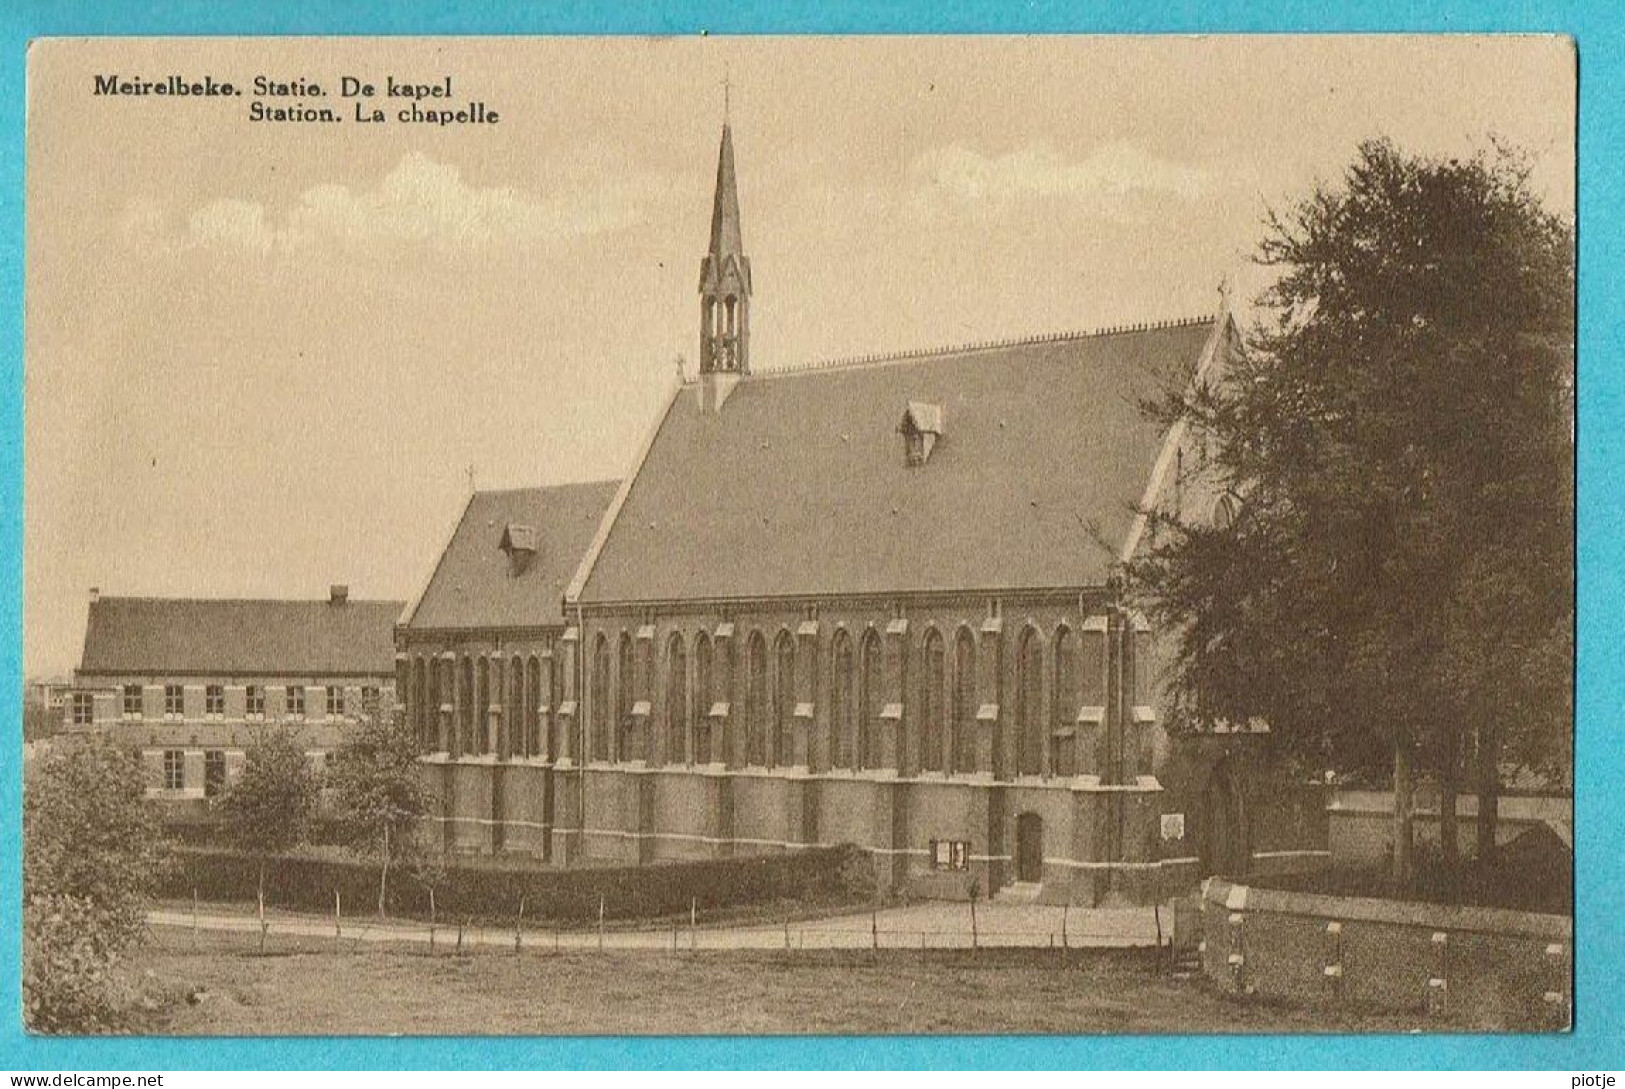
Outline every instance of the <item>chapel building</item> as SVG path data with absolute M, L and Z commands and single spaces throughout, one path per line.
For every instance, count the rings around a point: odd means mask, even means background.
M 519 512 L 478 494 L 400 638 L 407 706 L 439 765 L 448 844 L 464 850 L 525 850 L 559 865 L 714 858 L 852 842 L 870 851 L 881 887 L 931 897 L 1010 895 L 1077 903 L 1157 897 L 1208 867 L 1158 774 L 1170 763 L 1151 630 L 1122 604 L 1118 570 L 1147 533 L 1146 510 L 1172 502 L 1211 504 L 1222 518 L 1227 497 L 1179 494 L 1186 438 L 1146 417 L 1143 403 L 1221 373 L 1238 340 L 1229 314 L 805 366 L 764 366 L 751 337 L 752 277 L 742 229 L 732 135 L 723 125 L 708 248 L 699 265 L 699 373 L 677 382 L 622 482 L 582 487 L 570 504 L 542 498 Z M 525 583 L 512 564 L 511 541 L 540 538 L 547 575 Z M 1199 796 L 1212 758 L 1177 771 Z

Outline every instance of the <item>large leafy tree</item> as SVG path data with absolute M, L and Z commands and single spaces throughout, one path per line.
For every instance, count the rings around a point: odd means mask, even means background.
M 24 1004 L 26 1021 L 35 1030 L 49 1032 L 104 1031 L 118 1027 L 122 1014 L 113 972 L 121 953 L 143 935 L 145 907 L 164 856 L 158 816 L 145 796 L 145 776 L 139 754 L 101 737 L 63 740 L 26 771 L 23 816 L 24 941 Z
M 224 794 L 221 805 L 227 839 L 235 848 L 257 858 L 259 894 L 263 900 L 266 863 L 272 858 L 305 842 L 319 797 L 320 783 L 293 730 L 275 725 L 257 731 L 246 748 L 243 769 Z
M 1480 854 L 1493 848 L 1497 767 L 1505 758 L 1556 770 L 1570 763 L 1573 559 L 1573 230 L 1532 195 L 1523 157 L 1499 146 L 1460 160 L 1409 156 L 1382 139 L 1363 144 L 1343 178 L 1269 220 L 1258 258 L 1278 275 L 1260 301 L 1262 315 L 1220 379 L 1172 395 L 1156 411 L 1187 422 L 1206 456 L 1193 460 L 1192 475 L 1240 499 L 1239 516 L 1223 525 L 1165 513 L 1129 576 L 1145 607 L 1182 634 L 1170 679 L 1185 723 L 1267 717 L 1281 742 L 1326 766 L 1372 768 L 1392 759 L 1400 823 L 1406 820 L 1413 760 L 1434 771 L 1444 792 L 1446 853 L 1455 852 L 1454 800 L 1458 774 L 1471 765 L 1481 796 Z M 1409 876 L 1409 826 L 1396 841 L 1395 876 Z
M 380 868 L 378 914 L 385 914 L 390 871 L 397 864 L 411 859 L 420 853 L 422 821 L 434 808 L 437 800 L 425 782 L 418 761 L 420 746 L 403 715 L 383 713 L 364 717 L 338 753 L 330 774 L 337 817 L 353 850 L 376 859 Z

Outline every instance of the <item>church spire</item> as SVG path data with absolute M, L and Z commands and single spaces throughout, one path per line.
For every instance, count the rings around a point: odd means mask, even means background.
M 719 373 L 749 374 L 749 329 L 750 263 L 743 250 L 731 128 L 725 120 L 720 144 L 708 253 L 702 260 L 699 290 L 702 298 L 700 360 L 700 374 Z

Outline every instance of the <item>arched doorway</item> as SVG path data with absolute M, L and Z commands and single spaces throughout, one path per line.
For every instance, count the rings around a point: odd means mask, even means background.
M 1200 855 L 1204 875 L 1240 876 L 1248 872 L 1250 857 L 1243 792 L 1232 762 L 1226 758 L 1213 767 L 1203 794 L 1203 826 Z
M 1017 820 L 1016 881 L 1027 883 L 1037 883 L 1043 880 L 1043 823 L 1039 814 L 1028 812 L 1019 815 Z

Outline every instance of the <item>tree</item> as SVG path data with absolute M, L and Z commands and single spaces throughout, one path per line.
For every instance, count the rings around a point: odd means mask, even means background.
M 221 801 L 227 839 L 235 848 L 258 858 L 258 893 L 263 903 L 267 859 L 304 843 L 316 807 L 320 784 L 292 730 L 278 726 L 257 730 L 245 750 L 244 765 L 238 777 L 228 787 Z
M 378 714 L 364 717 L 338 753 L 330 774 L 337 816 L 354 851 L 377 858 L 380 869 L 378 915 L 385 915 L 389 876 L 392 865 L 419 855 L 422 820 L 434 810 L 437 800 L 424 781 L 418 762 L 420 750 L 416 737 L 401 714 Z
M 1492 849 L 1500 760 L 1567 766 L 1570 751 L 1573 557 L 1573 228 L 1530 193 L 1525 159 L 1499 145 L 1461 160 L 1411 157 L 1382 140 L 1364 143 L 1338 188 L 1322 187 L 1284 214 L 1269 216 L 1258 259 L 1278 276 L 1260 300 L 1262 315 L 1220 379 L 1171 395 L 1153 410 L 1164 420 L 1184 419 L 1201 442 L 1192 475 L 1240 501 L 1239 514 L 1222 525 L 1197 521 L 1186 512 L 1154 514 L 1155 532 L 1128 572 L 1143 607 L 1179 634 L 1170 681 L 1182 721 L 1266 719 L 1278 740 L 1325 765 L 1371 769 L 1391 759 L 1396 791 L 1395 878 L 1410 877 L 1409 784 L 1413 759 L 1440 778 L 1446 866 L 1454 865 L 1455 790 L 1469 744 L 1476 749 L 1483 857 Z
M 24 938 L 24 1010 L 29 1027 L 42 1032 L 106 1031 L 118 1027 L 121 1015 L 113 972 L 121 953 L 144 934 L 146 904 L 164 856 L 158 816 L 145 797 L 145 776 L 139 754 L 100 736 L 60 741 L 26 773 L 23 818 Z

